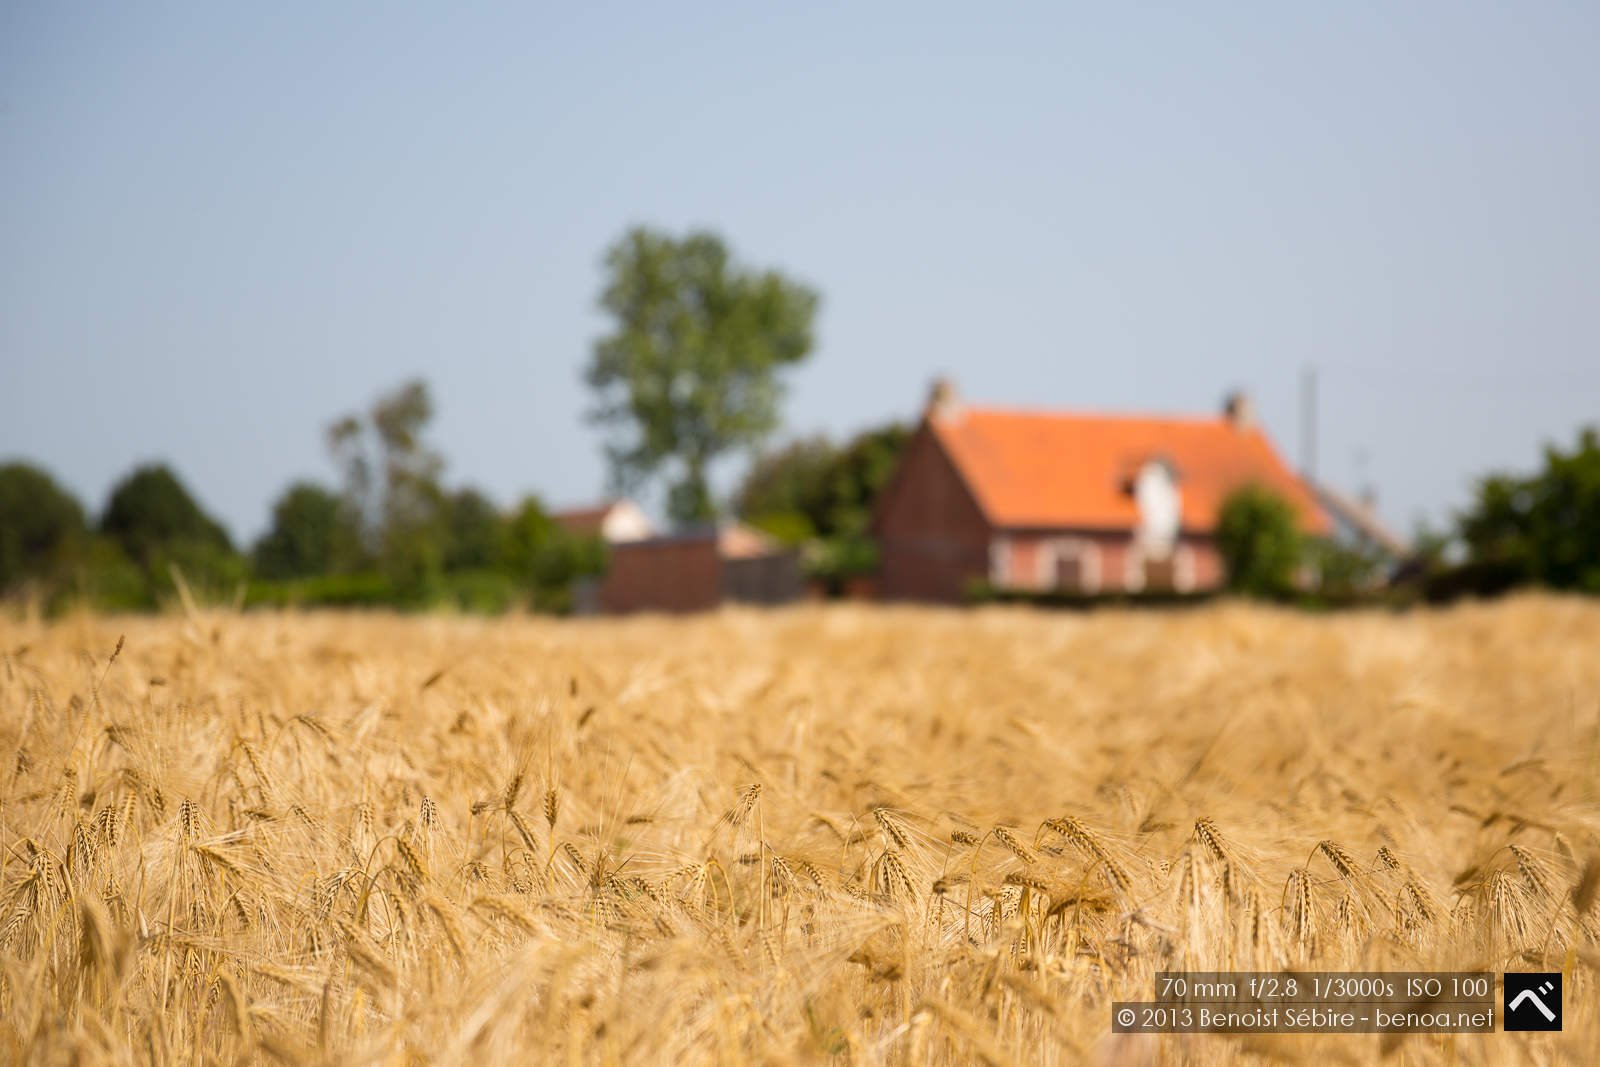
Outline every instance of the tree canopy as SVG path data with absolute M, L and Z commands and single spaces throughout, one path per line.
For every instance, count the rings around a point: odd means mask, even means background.
M 1499 474 L 1486 477 L 1478 484 L 1475 503 L 1458 519 L 1459 534 L 1474 564 L 1496 566 L 1515 579 L 1560 588 L 1600 592 L 1600 432 L 1591 427 L 1584 429 L 1570 452 L 1547 446 L 1542 470 L 1527 476 Z
M 444 566 L 447 571 L 480 570 L 495 567 L 502 556 L 505 533 L 505 521 L 493 501 L 477 489 L 467 487 L 446 494 L 443 499 L 445 535 Z
M 910 432 L 903 424 L 894 423 L 862 432 L 840 447 L 824 437 L 805 438 L 758 457 L 747 473 L 736 495 L 737 512 L 747 521 L 783 541 L 808 546 L 808 568 L 813 576 L 835 587 L 846 578 L 869 572 L 877 565 L 877 550 L 868 533 L 875 499 L 894 472 Z
M 83 509 L 72 495 L 60 487 L 47 472 L 29 464 L 18 462 L 0 465 L 0 592 L 8 589 L 26 577 L 43 577 L 59 571 L 87 532 Z
M 232 552 L 229 536 L 218 522 L 205 513 L 173 471 L 164 464 L 139 466 L 113 489 L 100 523 L 100 531 L 118 544 L 131 559 L 147 567 L 161 552 L 178 546 Z
M 441 455 L 424 441 L 424 435 L 433 415 L 433 404 L 425 381 L 413 380 L 380 397 L 365 415 L 351 413 L 337 420 L 327 430 L 327 440 L 335 460 L 343 471 L 345 505 L 360 530 L 368 553 L 376 559 L 383 573 L 405 597 L 426 599 L 444 569 L 446 522 L 444 492 L 438 481 L 444 465 Z
M 293 579 L 341 572 L 355 567 L 360 559 L 360 533 L 340 496 L 326 487 L 307 482 L 298 482 L 286 489 L 274 506 L 272 528 L 257 542 L 254 552 L 255 572 L 261 577 L 271 579 Z
M 155 601 L 172 593 L 177 574 L 191 586 L 221 591 L 238 586 L 246 571 L 223 527 L 203 510 L 173 471 L 165 465 L 153 464 L 137 468 L 114 487 L 100 522 L 100 532 L 142 573 L 146 598 Z
M 695 231 L 680 239 L 644 228 L 634 228 L 611 247 L 606 258 L 607 282 L 599 302 L 612 321 L 612 331 L 596 342 L 586 376 L 598 399 L 590 417 L 611 432 L 605 448 L 616 487 L 629 490 L 658 475 L 667 481 L 669 515 L 683 523 L 703 522 L 717 514 L 708 478 L 712 463 L 727 452 L 756 447 L 778 426 L 779 371 L 804 359 L 811 349 L 818 294 L 774 271 L 751 270 L 737 264 L 718 236 Z

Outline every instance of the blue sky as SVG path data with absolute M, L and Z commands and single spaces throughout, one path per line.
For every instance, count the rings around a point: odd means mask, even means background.
M 429 5 L 7 5 L 0 35 L 0 455 L 42 462 L 95 509 L 119 474 L 143 459 L 166 458 L 240 538 L 261 532 L 274 494 L 294 477 L 333 478 L 321 444 L 325 423 L 411 375 L 433 384 L 448 475 L 509 502 L 530 490 L 559 505 L 598 497 L 605 473 L 580 371 L 604 322 L 595 308 L 603 249 L 630 224 L 717 229 L 747 263 L 780 267 L 823 292 L 817 352 L 790 376 L 785 433 L 842 432 L 916 411 L 932 375 L 948 373 L 974 401 L 1069 408 L 1203 412 L 1243 385 L 1286 454 L 1298 459 L 1300 369 L 1319 368 L 1321 473 L 1349 488 L 1371 482 L 1398 527 L 1463 504 L 1475 473 L 1534 465 L 1541 446 L 1600 416 L 1600 9 L 1582 4 L 1028 5 Z

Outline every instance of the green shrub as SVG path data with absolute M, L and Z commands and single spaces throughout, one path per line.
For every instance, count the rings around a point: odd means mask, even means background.
M 525 594 L 517 581 L 506 573 L 479 568 L 445 575 L 442 602 L 459 610 L 476 614 L 503 614 L 518 604 Z
M 1217 527 L 1218 548 L 1224 562 L 1227 586 L 1230 591 L 1250 596 L 1274 598 L 1286 596 L 1293 591 L 1295 571 L 1302 557 L 1302 546 L 1293 509 L 1281 496 L 1260 485 L 1249 485 L 1232 492 L 1223 503 Z
M 116 543 L 108 539 L 97 537 L 91 539 L 71 569 L 71 576 L 61 596 L 51 606 L 58 611 L 75 602 L 108 612 L 147 611 L 156 606 L 156 596 L 144 570 L 131 561 Z
M 247 607 L 353 607 L 378 608 L 390 606 L 394 601 L 394 591 L 387 577 L 378 572 L 363 572 L 351 574 L 326 575 L 294 580 L 250 582 L 244 601 Z

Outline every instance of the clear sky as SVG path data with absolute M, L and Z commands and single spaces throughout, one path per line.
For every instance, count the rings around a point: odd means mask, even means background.
M 1545 441 L 1567 442 L 1600 411 L 1600 14 L 1594 3 L 1453 3 L 960 5 L 591 4 L 348 8 L 329 4 L 7 4 L 0 16 L 0 456 L 40 461 L 96 509 L 114 480 L 139 460 L 166 458 L 239 538 L 262 531 L 275 493 L 293 477 L 333 478 L 321 444 L 325 423 L 411 375 L 432 382 L 447 473 L 508 503 L 530 489 L 559 505 L 598 497 L 605 473 L 580 371 L 604 323 L 595 308 L 603 249 L 631 223 L 718 229 L 747 263 L 783 268 L 824 293 L 817 352 L 791 375 L 785 433 L 842 432 L 918 410 L 931 375 L 948 372 L 972 400 L 1033 406 L 1190 412 L 1213 410 L 1229 387 L 1247 387 L 1284 452 L 1298 460 L 1300 368 L 1320 369 L 1320 472 L 1351 489 L 1369 481 L 1399 527 L 1463 504 L 1475 473 L 1533 466 Z

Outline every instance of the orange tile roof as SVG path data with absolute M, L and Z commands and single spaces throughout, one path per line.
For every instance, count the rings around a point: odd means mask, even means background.
M 1329 520 L 1305 485 L 1289 470 L 1261 430 L 1239 428 L 1220 417 L 1196 418 L 1047 413 L 963 406 L 927 420 L 935 436 L 947 452 L 991 524 L 998 527 L 1132 528 L 1138 524 L 1138 508 L 1130 490 L 1132 478 L 1146 460 L 1165 459 L 1177 470 L 1183 529 L 1203 533 L 1214 529 L 1223 500 L 1233 490 L 1253 481 L 1279 492 L 1295 509 L 1305 532 L 1327 533 Z

